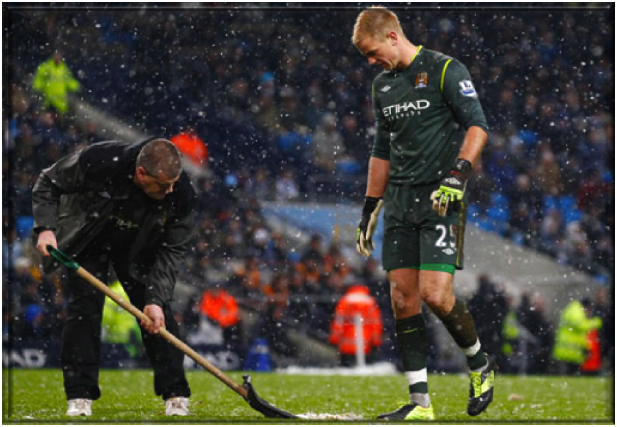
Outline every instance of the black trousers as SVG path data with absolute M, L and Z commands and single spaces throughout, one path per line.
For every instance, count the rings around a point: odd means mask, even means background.
M 98 385 L 100 356 L 101 326 L 105 295 L 72 271 L 68 274 L 68 285 L 70 292 L 67 318 L 64 326 L 61 357 L 65 391 L 67 399 L 84 398 L 95 400 L 99 398 L 101 393 Z M 161 395 L 164 400 L 175 396 L 190 397 L 190 390 L 184 371 L 183 364 L 184 354 L 178 349 L 158 335 L 150 335 L 141 327 L 142 339 L 154 370 L 154 390 L 156 395 Z M 122 263 L 121 258 L 123 254 L 119 254 L 118 259 L 105 252 L 89 254 L 78 259 L 81 266 L 102 281 L 107 283 L 110 261 L 113 266 L 117 276 L 134 306 L 143 311 L 145 304 L 145 294 L 146 286 L 131 279 L 128 273 L 128 266 Z M 168 303 L 163 307 L 166 330 L 178 337 L 179 329 Z

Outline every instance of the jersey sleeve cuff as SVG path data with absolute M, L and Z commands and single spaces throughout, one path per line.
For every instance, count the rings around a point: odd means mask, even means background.
M 472 123 L 468 125 L 467 130 L 471 127 L 474 126 L 478 127 L 482 129 L 487 133 L 489 132 L 488 124 L 480 122 L 478 123 Z
M 390 161 L 390 156 L 385 154 L 379 153 L 371 153 L 371 157 L 374 157 L 383 160 Z

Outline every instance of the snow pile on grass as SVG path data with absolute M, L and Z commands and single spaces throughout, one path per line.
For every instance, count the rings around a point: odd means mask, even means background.
M 333 368 L 323 368 L 305 367 L 291 366 L 281 369 L 277 369 L 277 372 L 288 374 L 313 375 L 321 375 L 366 376 L 389 375 L 398 374 L 394 364 L 387 362 L 381 362 L 361 367 L 351 367 L 347 368 L 343 367 Z
M 309 412 L 307 413 L 297 415 L 300 419 L 323 420 L 362 420 L 361 416 L 351 413 L 339 414 L 335 414 L 321 413 L 321 414 Z

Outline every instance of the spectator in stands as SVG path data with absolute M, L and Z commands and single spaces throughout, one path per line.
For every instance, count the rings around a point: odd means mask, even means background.
M 256 117 L 257 122 L 268 131 L 275 134 L 281 131 L 280 118 L 280 114 L 274 98 L 275 96 L 276 88 L 274 78 L 274 74 L 270 72 L 263 72 L 259 78 L 259 95 L 257 100 L 251 107 L 251 111 Z
M 28 342 L 28 340 L 40 340 L 47 336 L 48 332 L 47 324 L 45 322 L 43 304 L 32 303 L 24 306 L 20 320 L 16 328 L 20 337 Z M 31 293 L 31 288 L 26 291 Z
M 72 73 L 65 61 L 61 51 L 56 50 L 51 58 L 40 64 L 35 73 L 33 83 L 33 89 L 43 95 L 43 104 L 44 108 L 52 108 L 61 115 L 66 114 L 69 109 L 68 96 L 69 92 L 74 92 L 79 90 L 80 86 L 79 82 L 74 78 Z
M 279 93 L 281 102 L 280 111 L 283 113 L 280 118 L 282 129 L 302 135 L 304 135 L 308 132 L 308 128 L 306 126 L 306 118 L 303 109 L 300 104 L 299 97 L 300 96 L 294 88 L 290 86 L 285 86 L 281 88 Z
M 65 144 L 65 135 L 55 116 L 49 111 L 41 111 L 32 125 L 33 133 L 33 142 L 38 153 L 43 154 L 40 161 L 34 164 L 35 167 L 46 167 L 39 162 L 50 159 L 56 159 L 68 153 L 68 144 Z
M 312 301 L 305 288 L 305 282 L 303 274 L 296 269 L 291 269 L 287 272 L 289 293 L 290 293 L 289 306 L 287 311 L 289 318 L 294 319 L 297 321 L 301 329 L 309 330 Z
M 247 194 L 250 194 L 260 201 L 267 201 L 272 199 L 272 186 L 268 170 L 261 166 L 255 170 L 254 174 L 249 176 L 244 189 Z
M 585 177 L 578 190 L 578 207 L 582 210 L 587 210 L 595 206 L 599 206 L 603 200 L 609 189 L 607 184 L 603 182 L 601 172 L 600 170 L 594 170 L 591 174 Z
M 30 259 L 24 256 L 22 256 L 15 259 L 13 265 L 14 275 L 13 275 L 11 284 L 15 289 L 20 299 L 26 299 L 21 303 L 38 303 L 40 298 L 35 291 L 32 295 L 36 295 L 38 296 L 31 298 L 27 297 L 28 294 L 23 292 L 30 284 L 35 285 L 34 289 L 36 290 L 36 282 L 32 272 L 32 263 Z
M 517 311 L 517 319 L 520 325 L 528 331 L 534 339 L 530 339 L 527 347 L 526 362 L 527 369 L 525 373 L 532 374 L 541 374 L 547 372 L 551 362 L 551 351 L 554 340 L 554 329 L 547 317 L 544 298 L 538 292 L 531 295 L 524 295 Z
M 253 256 L 248 256 L 245 260 L 245 265 L 236 272 L 241 280 L 240 285 L 241 283 L 240 295 L 255 304 L 259 303 L 259 302 L 263 296 L 263 287 L 261 267 L 257 259 Z
M 301 260 L 303 263 L 310 259 L 315 261 L 320 267 L 324 264 L 324 258 L 322 244 L 323 246 L 323 238 L 318 234 L 313 234 L 310 240 L 308 249 L 303 253 Z
M 510 210 L 515 211 L 516 210 L 515 206 L 519 204 L 524 203 L 527 208 L 527 215 L 531 221 L 536 218 L 541 211 L 543 200 L 542 193 L 537 185 L 532 180 L 528 174 L 522 173 L 516 177 L 515 187 L 507 194 L 510 202 Z M 527 229 L 521 226 L 517 229 L 524 231 Z
M 270 240 L 268 239 L 265 256 L 265 260 L 268 265 L 272 268 L 278 266 L 287 264 L 288 260 L 289 248 L 287 247 L 285 237 L 279 232 L 272 232 Z
M 341 122 L 342 124 L 340 133 L 342 138 L 342 146 L 345 147 L 345 151 L 354 159 L 358 160 L 363 158 L 370 149 L 369 143 L 370 139 L 365 135 L 364 130 L 359 127 L 359 120 L 355 115 L 347 114 L 342 117 Z
M 288 279 L 286 275 L 282 274 L 276 274 L 272 279 L 271 284 L 264 286 L 264 294 L 266 298 L 266 305 L 258 322 L 255 328 L 254 336 L 259 336 L 265 338 L 270 348 L 278 355 L 289 357 L 294 356 L 297 352 L 297 350 L 290 340 L 287 334 L 287 328 L 284 322 L 289 304 L 289 296 Z
M 565 260 L 580 269 L 589 273 L 592 273 L 594 269 L 594 262 L 592 253 L 589 245 L 587 236 L 579 222 L 575 221 L 567 225 L 566 230 L 565 242 L 564 242 L 562 255 Z
M 244 78 L 241 77 L 234 80 L 230 85 L 228 91 L 228 97 L 229 105 L 233 107 L 238 110 L 238 114 L 246 113 L 246 112 L 250 111 L 249 89 L 249 82 Z
M 198 292 L 194 292 L 188 299 L 187 303 L 181 311 L 175 313 L 180 327 L 180 336 L 187 337 L 196 332 L 199 327 L 199 323 L 201 312 L 200 308 L 201 302 L 201 296 Z
M 341 280 L 345 280 L 351 273 L 351 269 L 348 263 L 342 253 L 340 248 L 338 244 L 332 243 L 329 248 L 323 259 L 324 269 L 324 273 L 332 275 L 337 275 Z
M 287 169 L 276 179 L 275 186 L 275 199 L 278 201 L 293 201 L 298 199 L 300 195 L 299 187 L 294 177 L 292 170 Z
M 23 340 L 34 340 L 48 344 L 53 320 L 50 315 L 51 309 L 49 302 L 44 299 L 44 295 L 39 290 L 38 280 L 34 277 L 38 270 L 34 269 L 29 258 L 21 257 L 14 260 L 14 274 L 10 276 L 11 281 L 10 286 L 11 303 L 15 322 L 15 331 Z
M 254 226 L 251 237 L 251 254 L 255 257 L 261 262 L 266 262 L 268 255 L 268 244 L 270 241 L 270 233 L 265 227 L 261 226 Z
M 281 128 L 277 138 L 278 153 L 277 157 L 282 158 L 281 163 L 287 167 L 291 167 L 295 170 L 304 171 L 309 169 L 312 162 L 309 155 L 311 140 L 311 134 L 310 130 L 306 125 L 306 121 L 295 90 L 288 86 L 282 88 L 280 92 L 281 104 L 279 108 L 280 112 L 280 122 Z
M 563 234 L 563 225 L 561 211 L 555 207 L 554 209 L 550 210 L 542 222 L 540 230 L 543 244 L 545 251 L 552 255 L 557 255 L 560 250 L 559 242 L 560 238 Z
M 311 143 L 313 163 L 327 173 L 331 173 L 335 171 L 337 164 L 345 155 L 345 147 L 343 143 L 343 138 L 337 127 L 337 117 L 332 113 L 327 113 L 322 116 L 320 125 L 316 129 L 313 135 Z
M 494 189 L 494 184 L 492 176 L 486 171 L 483 162 L 479 159 L 473 174 L 468 184 L 470 187 L 471 192 L 470 197 L 470 202 L 482 209 L 486 209 L 491 201 L 490 196 Z
M 92 120 L 88 120 L 83 126 L 82 132 L 83 136 L 81 138 L 85 144 L 90 145 L 99 141 L 100 139 L 98 136 L 99 131 L 96 123 Z
M 308 248 L 304 252 L 300 260 L 296 265 L 296 270 L 301 276 L 304 282 L 303 290 L 305 294 L 317 300 L 309 306 L 311 328 L 321 331 L 327 331 L 329 328 L 329 317 L 333 309 L 330 305 L 329 291 L 333 288 L 329 288 L 327 282 L 328 278 L 324 276 L 324 256 L 322 250 L 323 239 L 319 234 L 315 234 L 311 237 Z
M 352 366 L 356 360 L 357 342 L 363 342 L 363 348 L 359 349 L 365 356 L 368 363 L 372 362 L 376 351 L 381 345 L 383 331 L 381 314 L 376 301 L 370 294 L 368 287 L 361 285 L 353 285 L 348 287 L 344 295 L 336 305 L 334 317 L 330 329 L 330 343 L 338 347 L 340 355 L 340 364 L 347 367 Z M 361 333 L 361 341 L 358 341 L 357 333 Z
M 323 291 L 325 297 L 326 295 L 335 297 L 343 293 L 345 284 L 346 281 L 338 271 L 333 271 L 331 272 L 324 272 L 322 275 L 321 281 L 323 285 Z M 326 311 L 331 312 L 331 310 L 329 309 Z
M 554 154 L 548 145 L 544 144 L 540 152 L 540 159 L 538 164 L 535 169 L 535 173 L 537 177 L 540 186 L 544 194 L 551 196 L 558 196 L 562 194 L 563 189 L 563 185 L 561 177 L 560 165 L 557 162 Z
M 7 272 L 11 263 L 18 259 L 26 257 L 25 256 L 24 246 L 21 240 L 17 238 L 17 232 L 14 225 L 10 225 L 6 228 L 3 224 L 3 243 L 2 247 L 3 267 L 3 273 Z
M 491 147 L 488 151 L 488 155 L 483 170 L 487 172 L 493 179 L 495 187 L 499 189 L 503 193 L 507 194 L 511 191 L 516 179 L 516 172 L 513 165 L 508 160 L 509 157 L 506 151 L 505 141 L 501 139 L 497 139 L 498 144 Z

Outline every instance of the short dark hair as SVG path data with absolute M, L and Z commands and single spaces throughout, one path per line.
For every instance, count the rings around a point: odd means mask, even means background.
M 155 139 L 145 144 L 137 158 L 136 167 L 142 167 L 149 175 L 157 177 L 162 174 L 172 178 L 177 176 L 182 172 L 181 157 L 177 147 L 171 141 L 164 139 Z

